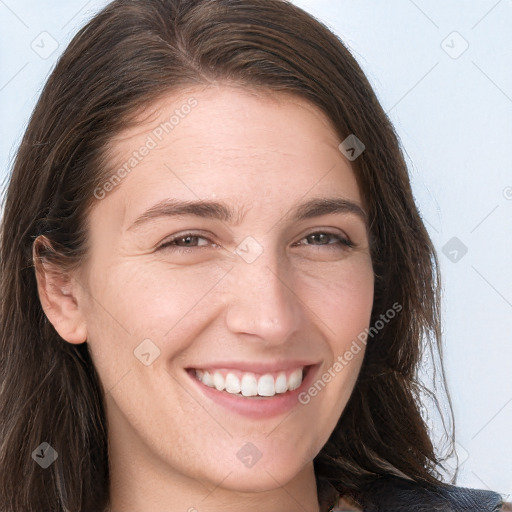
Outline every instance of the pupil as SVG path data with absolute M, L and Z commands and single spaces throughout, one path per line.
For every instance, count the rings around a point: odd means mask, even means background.
M 327 241 L 328 238 L 326 234 L 315 234 L 310 236 L 310 237 L 313 242 L 316 238 L 320 243 L 320 244 L 324 244 L 328 242 Z

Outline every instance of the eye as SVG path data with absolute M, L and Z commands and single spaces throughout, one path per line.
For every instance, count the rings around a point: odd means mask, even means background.
M 195 233 L 188 232 L 176 235 L 161 244 L 156 250 L 162 249 L 181 252 L 189 252 L 188 248 L 201 248 L 210 245 L 217 247 L 219 246 L 213 242 L 208 238 Z M 295 245 L 303 245 L 317 247 L 325 247 L 334 250 L 347 248 L 351 248 L 356 245 L 347 238 L 338 234 L 322 231 L 318 231 L 308 235 L 300 240 Z
M 163 249 L 176 250 L 180 251 L 190 247 L 191 248 L 208 246 L 211 242 L 214 245 L 208 238 L 192 233 L 185 233 L 177 235 L 166 241 L 158 247 L 158 250 Z
M 326 246 L 330 249 L 342 249 L 347 247 L 351 248 L 355 246 L 355 244 L 345 237 L 341 235 L 322 231 L 318 231 L 310 234 L 300 240 L 296 245 L 310 245 L 319 247 Z

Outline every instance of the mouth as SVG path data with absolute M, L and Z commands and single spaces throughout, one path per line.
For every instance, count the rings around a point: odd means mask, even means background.
M 234 413 L 254 419 L 264 419 L 284 414 L 297 406 L 304 407 L 299 400 L 299 395 L 310 386 L 320 366 L 320 363 L 279 370 L 271 372 L 260 373 L 230 368 L 189 368 L 185 370 L 190 377 L 193 386 L 201 395 L 214 403 Z
M 272 397 L 279 394 L 284 394 L 300 387 L 304 378 L 311 367 L 311 365 L 276 372 L 260 374 L 252 372 L 244 372 L 239 370 L 223 368 L 221 369 L 206 369 L 192 368 L 187 370 L 193 377 L 203 384 L 218 391 L 249 398 L 254 397 Z

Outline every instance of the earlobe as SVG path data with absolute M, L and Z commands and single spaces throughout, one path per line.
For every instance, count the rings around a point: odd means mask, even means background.
M 63 269 L 52 263 L 43 254 L 53 250 L 50 242 L 47 238 L 41 235 L 33 242 L 33 259 L 39 297 L 44 312 L 50 322 L 61 337 L 70 343 L 77 344 L 85 342 L 87 338 L 87 332 L 85 319 L 76 296 L 76 290 L 77 284 L 75 278 Z

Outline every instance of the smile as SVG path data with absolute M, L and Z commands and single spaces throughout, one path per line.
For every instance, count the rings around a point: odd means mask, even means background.
M 252 372 L 242 372 L 238 370 L 222 369 L 203 370 L 199 369 L 194 369 L 195 377 L 201 382 L 209 387 L 232 394 L 247 397 L 259 396 L 262 397 L 270 397 L 297 389 L 302 384 L 304 367 L 300 367 L 291 370 L 274 373 L 256 374 Z
M 270 372 L 270 368 L 261 368 L 260 372 L 221 367 L 188 368 L 186 372 L 189 376 L 192 384 L 199 394 L 213 404 L 238 415 L 260 420 L 287 414 L 296 407 L 304 407 L 298 399 L 299 394 L 311 384 L 320 367 L 320 363 L 301 366 L 297 366 Z M 255 364 L 253 370 L 258 369 Z

